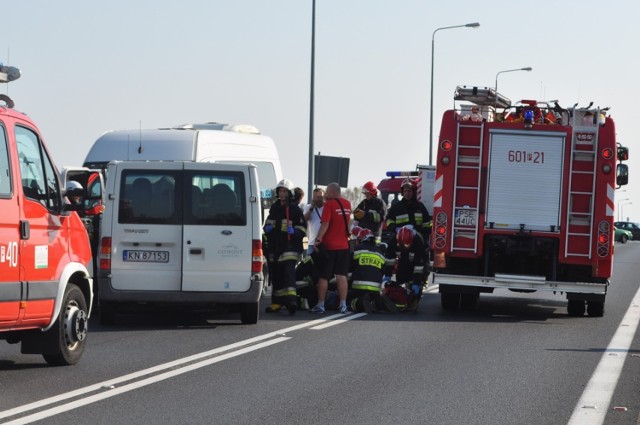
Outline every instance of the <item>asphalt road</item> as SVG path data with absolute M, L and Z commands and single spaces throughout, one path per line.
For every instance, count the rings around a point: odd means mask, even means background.
M 417 314 L 326 315 L 317 317 L 302 311 L 292 318 L 285 314 L 262 314 L 258 325 L 241 325 L 236 315 L 193 314 L 189 316 L 151 313 L 121 316 L 118 325 L 104 328 L 92 320 L 87 351 L 78 366 L 49 368 L 39 356 L 20 355 L 18 346 L 0 343 L 0 423 L 93 424 L 396 424 L 597 424 L 640 424 L 640 345 L 635 333 L 640 309 L 639 281 L 640 241 L 616 246 L 615 268 L 603 318 L 574 318 L 567 316 L 565 296 L 539 293 L 519 294 L 504 291 L 482 296 L 477 311 L 448 313 L 441 311 L 436 287 L 426 294 Z M 631 347 L 624 347 L 614 336 L 625 338 L 625 331 Z M 613 373 L 617 362 L 622 373 Z

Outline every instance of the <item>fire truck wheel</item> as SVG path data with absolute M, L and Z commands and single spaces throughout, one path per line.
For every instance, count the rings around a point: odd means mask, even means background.
M 602 317 L 604 314 L 604 302 L 602 301 L 589 301 L 587 305 L 587 312 L 590 317 Z
M 259 301 L 254 303 L 248 303 L 240 305 L 240 310 L 241 320 L 242 324 L 255 324 L 258 322 L 259 310 Z
M 477 307 L 479 300 L 479 293 L 465 293 L 460 295 L 460 305 L 463 310 L 473 310 Z
M 580 300 L 573 299 L 569 300 L 568 299 L 567 310 L 568 314 L 573 317 L 581 317 L 584 315 L 586 306 L 584 300 Z
M 444 310 L 455 310 L 459 308 L 461 297 L 459 293 L 441 293 L 441 305 Z
M 51 332 L 56 337 L 51 339 L 52 343 L 55 343 L 55 347 L 48 347 L 49 354 L 43 354 L 45 361 L 51 365 L 71 365 L 77 363 L 80 359 L 83 353 L 85 346 L 88 327 L 88 310 L 86 301 L 83 292 L 75 285 L 71 283 L 67 285 L 60 312 L 57 320 L 53 327 L 47 332 Z

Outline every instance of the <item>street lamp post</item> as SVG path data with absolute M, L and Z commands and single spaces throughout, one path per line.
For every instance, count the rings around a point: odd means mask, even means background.
M 431 50 L 431 76 L 430 99 L 430 122 L 429 145 L 429 165 L 432 165 L 433 161 L 432 162 L 433 154 L 432 152 L 433 148 L 433 105 L 434 77 L 434 59 L 435 37 L 436 32 L 441 30 L 459 28 L 467 27 L 470 28 L 476 28 L 480 26 L 480 24 L 476 22 L 462 25 L 449 26 L 445 27 L 441 27 L 434 30 L 432 35 Z
M 311 46 L 311 61 L 310 84 L 310 108 L 309 131 L 308 176 L 308 189 L 307 193 L 308 199 L 311 199 L 315 175 L 314 170 L 314 94 L 315 54 L 315 19 L 316 1 L 312 0 L 312 23 Z
M 631 199 L 627 198 L 624 198 L 626 199 L 621 199 L 617 201 L 618 209 L 618 221 L 622 221 L 621 216 L 621 211 L 622 203 Z
M 496 109 L 498 106 L 498 75 L 503 74 L 506 72 L 525 71 L 530 71 L 534 69 L 529 66 L 522 68 L 510 69 L 504 70 L 506 71 L 501 71 L 496 74 L 496 85 L 494 86 L 496 93 Z
M 620 213 L 622 217 L 621 217 L 619 221 L 627 221 L 624 216 L 623 209 L 623 207 L 626 205 L 630 205 L 634 203 L 632 202 L 625 202 L 620 205 Z

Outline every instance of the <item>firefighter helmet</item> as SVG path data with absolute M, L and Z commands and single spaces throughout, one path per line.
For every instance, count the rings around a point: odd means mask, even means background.
M 363 229 L 359 226 L 353 226 L 351 230 L 351 235 L 357 238 L 359 234 Z
M 410 178 L 406 178 L 401 184 L 401 188 L 409 187 L 415 190 L 416 188 L 417 190 L 417 184 L 415 180 Z
M 414 236 L 414 230 L 410 227 L 404 226 L 399 229 L 397 236 L 397 243 L 400 248 L 408 249 L 412 247 Z
M 293 198 L 293 196 L 294 184 L 289 180 L 285 178 L 278 182 L 275 189 L 276 195 L 277 197 L 278 191 L 280 188 L 284 188 L 288 190 L 289 194 L 289 198 Z
M 367 193 L 368 193 L 375 197 L 378 193 L 377 188 L 373 182 L 372 181 L 368 181 L 363 185 L 362 189 L 362 193 L 366 194 Z
M 372 241 L 376 238 L 375 237 L 373 233 L 370 229 L 365 228 L 361 229 L 357 236 L 357 241 L 359 242 Z

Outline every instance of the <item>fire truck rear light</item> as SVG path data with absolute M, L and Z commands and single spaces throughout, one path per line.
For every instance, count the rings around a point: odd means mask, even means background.
M 604 164 L 602 168 L 602 169 L 605 174 L 609 174 L 611 172 L 612 168 L 610 164 Z
M 437 234 L 441 236 L 445 234 L 446 232 L 446 227 L 442 225 L 441 226 L 437 226 L 436 231 Z
M 99 266 L 101 270 L 108 271 L 112 270 L 111 269 L 112 240 L 111 237 L 103 237 L 101 241 L 100 247 L 99 258 Z
M 450 162 L 450 160 L 448 156 L 443 156 L 445 157 L 442 157 L 441 161 L 443 165 L 448 165 Z
M 599 243 L 603 244 L 607 243 L 608 239 L 608 237 L 604 234 L 600 234 L 598 238 Z
M 252 273 L 259 273 L 262 271 L 263 263 L 263 259 L 262 240 L 253 240 L 252 243 Z
M 613 150 L 610 148 L 604 148 L 602 152 L 602 157 L 605 159 L 612 159 L 613 157 Z
M 448 140 L 445 140 L 441 142 L 441 149 L 445 151 L 450 151 L 452 148 L 452 142 Z

